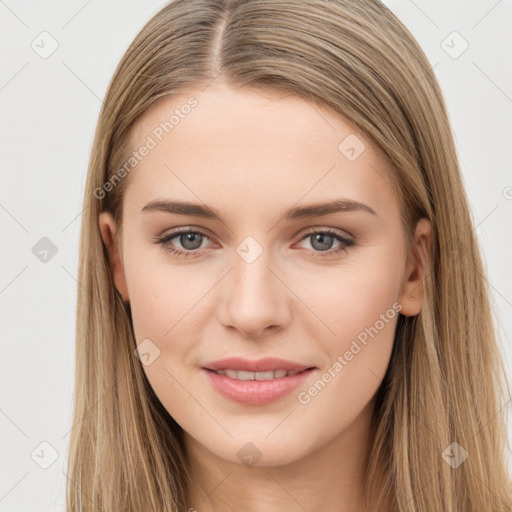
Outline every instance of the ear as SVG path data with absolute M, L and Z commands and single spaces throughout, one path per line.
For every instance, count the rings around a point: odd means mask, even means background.
M 128 290 L 123 265 L 121 253 L 116 240 L 117 228 L 114 218 L 110 212 L 105 211 L 100 213 L 99 218 L 99 225 L 103 241 L 108 251 L 110 263 L 114 279 L 115 285 L 125 303 L 129 301 Z
M 424 291 L 423 286 L 423 280 L 426 275 L 428 259 L 429 258 L 432 236 L 430 220 L 422 217 L 417 224 L 413 241 L 409 250 L 406 270 L 399 299 L 399 303 L 403 306 L 400 312 L 405 316 L 414 316 L 420 313 L 422 305 L 423 295 Z

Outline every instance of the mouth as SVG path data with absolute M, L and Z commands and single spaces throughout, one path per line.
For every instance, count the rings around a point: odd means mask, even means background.
M 275 402 L 289 394 L 300 385 L 304 385 L 318 369 L 310 366 L 305 366 L 301 369 L 292 369 L 280 368 L 262 371 L 251 371 L 243 369 L 225 367 L 217 369 L 204 367 L 200 369 L 206 377 L 208 382 L 222 397 L 246 406 L 262 406 Z
M 292 370 L 280 369 L 272 371 L 256 372 L 230 369 L 220 370 L 213 370 L 205 367 L 205 369 L 218 375 L 223 375 L 235 380 L 250 381 L 266 381 L 288 377 L 303 373 L 314 369 L 314 366 L 306 369 L 298 371 L 299 370 Z

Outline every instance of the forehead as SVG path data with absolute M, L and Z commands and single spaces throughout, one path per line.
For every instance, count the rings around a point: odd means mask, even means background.
M 198 89 L 176 96 L 160 98 L 136 123 L 129 139 L 130 155 L 134 150 L 145 154 L 131 170 L 125 200 L 125 207 L 141 210 L 146 203 L 157 198 L 173 197 L 196 202 L 200 200 L 222 211 L 235 210 L 239 213 L 255 214 L 254 205 L 263 205 L 267 215 L 274 207 L 280 211 L 299 202 L 314 202 L 344 197 L 371 204 L 378 211 L 398 207 L 385 160 L 363 134 L 336 112 L 298 96 L 281 92 L 234 88 L 220 84 L 212 84 L 202 91 Z M 145 151 L 138 151 L 144 146 L 151 148 Z

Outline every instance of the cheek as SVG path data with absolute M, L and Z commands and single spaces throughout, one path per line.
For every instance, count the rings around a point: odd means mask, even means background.
M 398 301 L 401 276 L 401 263 L 392 250 L 383 251 L 382 247 L 374 251 L 367 251 L 364 257 L 348 260 L 346 265 L 331 269 L 321 281 L 315 280 L 313 275 L 302 281 L 301 290 L 298 294 L 304 297 L 309 308 L 317 314 L 324 327 L 319 341 L 326 357 L 328 374 L 326 378 L 330 383 L 326 385 L 334 395 L 328 391 L 322 394 L 323 398 L 314 399 L 318 406 L 324 405 L 327 412 L 333 396 L 344 396 L 348 401 L 357 398 L 352 405 L 356 407 L 368 401 L 376 390 L 387 369 L 393 345 L 396 325 L 401 307 Z M 309 332 L 310 336 L 318 338 L 319 331 L 310 327 Z M 346 395 L 346 390 L 351 390 L 351 398 Z M 306 329 L 313 322 L 307 322 Z M 320 324 L 316 320 L 315 327 Z
M 132 257 L 126 266 L 126 272 L 134 329 L 137 341 L 146 338 L 155 338 L 160 344 L 174 337 L 176 332 L 184 329 L 196 312 L 194 310 L 207 290 L 206 283 L 210 282 L 206 275 L 203 279 L 199 272 L 191 271 L 191 267 L 177 265 L 160 261 L 160 257 L 156 258 L 154 254 L 141 254 L 132 253 Z
M 141 260 L 139 265 L 131 267 L 137 271 L 127 275 L 129 287 L 133 326 L 137 345 L 148 338 L 155 345 L 149 345 L 156 355 L 148 365 L 143 365 L 143 369 L 153 390 L 166 409 L 172 416 L 183 420 L 186 410 L 190 408 L 190 392 L 193 396 L 200 395 L 200 390 L 196 389 L 196 383 L 190 381 L 190 364 L 195 363 L 191 359 L 200 336 L 200 325 L 198 314 L 204 315 L 209 303 L 205 294 L 212 285 L 206 286 L 204 278 L 202 287 L 200 276 L 191 272 L 190 266 L 186 272 L 183 267 L 156 263 L 147 259 L 148 265 Z
M 402 274 L 402 263 L 392 249 L 383 250 L 382 246 L 355 253 L 341 265 L 319 271 L 304 274 L 296 280 L 295 290 L 309 309 L 314 312 L 324 325 L 325 340 L 331 338 L 333 348 L 339 349 L 339 344 L 356 337 L 360 333 L 376 323 L 391 308 L 389 316 L 393 316 L 397 307 Z

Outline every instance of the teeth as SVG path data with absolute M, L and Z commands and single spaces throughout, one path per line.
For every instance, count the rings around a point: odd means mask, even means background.
M 220 375 L 225 375 L 233 379 L 242 380 L 256 380 L 260 381 L 286 377 L 296 375 L 299 371 L 293 371 L 281 370 L 261 372 L 238 371 L 234 370 L 227 369 L 225 370 L 219 370 L 214 372 Z

